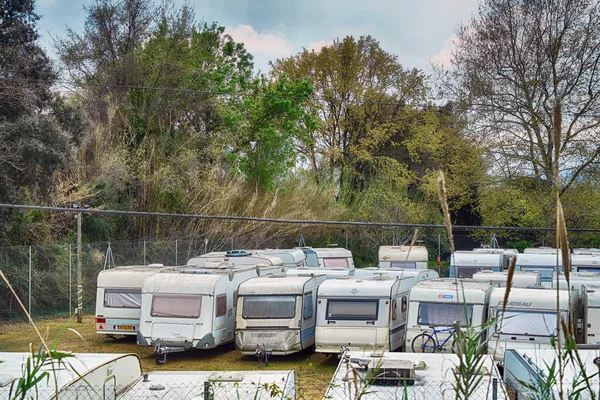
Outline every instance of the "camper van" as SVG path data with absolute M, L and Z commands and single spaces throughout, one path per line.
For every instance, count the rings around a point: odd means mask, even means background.
M 320 285 L 318 291 L 315 351 L 321 353 L 338 354 L 341 346 L 352 349 L 395 350 L 402 347 L 404 342 L 408 297 L 408 293 L 415 281 L 414 277 L 403 278 L 380 276 L 372 277 L 352 277 L 327 280 Z
M 347 269 L 354 269 L 355 267 L 351 251 L 344 248 L 339 248 L 335 247 L 329 248 L 320 248 L 302 247 L 302 251 L 306 254 L 308 263 L 310 268 L 324 268 Z
M 541 274 L 536 271 L 514 271 L 512 279 L 512 287 L 520 287 L 525 288 L 529 286 L 537 286 L 541 285 Z M 506 285 L 508 276 L 508 271 L 497 272 L 489 270 L 484 270 L 478 272 L 473 275 L 473 280 L 496 283 L 502 285 Z
M 582 326 L 583 332 L 582 336 L 583 338 L 582 342 L 588 344 L 600 344 L 600 284 L 591 284 L 587 283 L 582 288 L 582 309 L 583 307 L 582 318 L 583 322 Z
M 587 253 L 581 252 L 581 248 L 579 253 L 572 252 L 571 257 L 571 267 L 573 271 L 582 272 L 596 272 L 600 273 L 600 252 L 596 251 L 590 251 L 589 249 Z
M 542 249 L 538 252 L 533 252 L 533 251 L 517 254 L 515 268 L 518 271 L 538 271 L 541 275 L 542 285 L 548 288 L 552 288 L 552 278 L 553 274 L 557 269 L 557 264 L 560 270 L 562 270 L 562 264 L 561 257 L 557 254 L 555 249 Z M 528 249 L 532 251 L 536 249 Z
M 133 383 L 142 375 L 142 368 L 139 358 L 134 354 L 75 353 L 70 357 L 62 360 L 47 358 L 38 370 L 26 367 L 29 361 L 35 365 L 31 352 L 20 353 L 8 352 L 0 352 L 0 399 L 11 399 L 22 398 L 42 400 L 71 399 L 116 399 Z M 26 393 L 16 396 L 17 382 L 21 379 L 31 379 L 27 382 L 38 382 Z M 25 376 L 30 372 L 32 376 Z
M 285 355 L 294 353 L 313 346 L 315 342 L 315 330 L 317 295 L 317 290 L 320 284 L 326 280 L 326 275 L 306 276 L 271 275 L 266 277 L 258 277 L 247 280 L 239 286 L 237 302 L 235 340 L 237 348 L 245 355 L 255 354 L 257 349 L 267 352 L 273 355 Z
M 470 279 L 456 280 L 458 279 L 441 278 L 421 281 L 415 284 L 410 292 L 409 299 L 406 341 L 406 351 L 412 351 L 412 344 L 416 337 L 424 333 L 431 335 L 434 330 L 438 331 L 438 341 L 445 341 L 452 334 L 451 330 L 457 321 L 463 329 L 469 326 L 480 330 L 487 320 L 487 311 L 491 290 L 498 285 L 488 282 L 483 282 Z M 453 340 L 451 338 L 441 350 L 450 352 Z
M 560 372 L 557 363 L 557 350 L 553 349 L 547 350 L 538 350 L 510 349 L 505 352 L 504 367 L 504 376 L 505 382 L 514 394 L 514 399 L 557 399 L 561 398 L 568 399 L 597 399 L 600 388 L 598 376 L 598 368 L 597 364 L 598 354 L 597 350 L 577 350 L 579 362 L 565 362 Z M 554 363 L 555 367 L 553 371 L 549 369 Z
M 96 333 L 110 335 L 136 335 L 139 326 L 142 282 L 148 277 L 164 270 L 173 270 L 178 267 L 165 267 L 161 264 L 152 264 L 148 266 L 126 266 L 109 269 L 99 272 L 97 280 L 96 311 Z
M 493 289 L 489 304 L 489 312 L 490 318 L 496 318 L 496 323 L 488 328 L 488 353 L 492 355 L 497 362 L 503 363 L 505 349 L 511 348 L 536 350 L 538 349 L 551 348 L 552 337 L 556 334 L 557 324 L 557 292 L 558 292 L 560 312 L 562 317 L 567 321 L 572 317 L 576 318 L 577 312 L 577 291 L 547 289 L 543 287 L 533 288 L 511 288 L 504 312 L 502 309 L 505 295 L 506 287 L 498 287 Z
M 407 269 L 428 269 L 428 252 L 426 247 L 422 246 L 380 246 L 378 254 L 378 266 L 382 269 L 398 268 Z
M 395 276 L 400 278 L 407 277 L 415 277 L 415 282 L 419 282 L 422 280 L 439 278 L 439 275 L 437 271 L 429 269 L 403 269 L 399 268 L 389 269 L 382 269 L 374 267 L 368 267 L 364 268 L 358 268 L 354 270 L 353 276 L 374 276 L 384 274 L 382 275 L 394 277 Z
M 464 251 L 457 251 L 450 257 L 449 278 L 471 278 L 473 274 L 481 270 L 501 271 L 503 266 L 503 255 L 500 251 L 494 252 Z
M 467 398 L 464 394 L 456 393 L 456 383 L 454 376 L 460 364 L 459 356 L 455 354 L 429 354 L 419 353 L 375 352 L 366 349 L 365 351 L 344 351 L 324 398 L 334 400 L 362 399 L 367 400 L 389 400 L 393 399 L 422 400 L 452 399 Z M 479 366 L 472 379 L 480 381 L 468 395 L 468 399 L 485 400 L 509 400 L 499 372 L 490 356 L 484 355 Z
M 193 265 L 199 267 L 204 267 L 211 264 L 226 262 L 235 266 L 252 265 L 284 266 L 283 260 L 277 256 L 269 254 L 255 254 L 245 250 L 233 250 L 225 252 L 214 252 L 208 253 L 189 259 L 186 265 Z
M 141 346 L 154 346 L 158 356 L 157 363 L 165 362 L 167 353 L 183 351 L 191 349 L 210 349 L 234 341 L 236 297 L 239 285 L 249 279 L 258 276 L 282 273 L 282 267 L 262 266 L 233 266 L 225 264 L 200 268 L 196 267 L 182 269 L 176 272 L 166 272 L 153 275 L 144 280 L 142 288 L 142 304 L 139 330 L 137 334 L 137 343 Z

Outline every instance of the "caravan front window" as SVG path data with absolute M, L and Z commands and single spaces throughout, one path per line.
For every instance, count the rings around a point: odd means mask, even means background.
M 167 295 L 154 295 L 152 299 L 151 316 L 155 317 L 178 318 L 198 318 L 200 315 L 202 300 L 203 299 L 199 296 Z
M 390 268 L 413 269 L 416 269 L 416 262 L 406 262 L 392 261 L 390 264 Z
M 246 319 L 285 319 L 294 318 L 296 306 L 296 296 L 284 295 L 274 295 L 270 296 L 244 296 L 243 301 L 242 317 Z
M 348 262 L 347 258 L 324 258 L 323 260 L 323 264 L 325 268 L 349 268 Z
M 139 309 L 141 305 L 141 291 L 137 290 L 123 289 L 105 289 L 104 296 L 104 307 L 111 308 L 128 308 Z
M 433 303 L 419 302 L 418 319 L 417 324 L 425 326 L 450 326 L 454 325 L 455 321 L 459 321 L 461 327 L 466 327 L 469 321 L 471 321 L 473 312 L 473 304 L 442 303 Z
M 378 316 L 378 308 L 379 300 L 328 300 L 327 305 L 326 319 L 329 320 L 377 320 Z
M 555 311 L 548 312 L 507 310 L 503 313 L 499 310 L 497 316 L 499 321 L 496 329 L 498 333 L 513 335 L 542 336 L 554 336 L 557 324 L 557 315 Z M 566 319 L 565 315 L 562 317 Z

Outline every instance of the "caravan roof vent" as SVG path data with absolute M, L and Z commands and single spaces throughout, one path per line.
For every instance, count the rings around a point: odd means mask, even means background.
M 368 373 L 371 381 L 379 385 L 391 385 L 395 386 L 412 385 L 415 383 L 415 367 L 413 362 L 409 360 L 380 360 L 382 362 L 369 364 Z
M 250 256 L 251 254 L 251 253 L 245 250 L 231 250 L 226 252 L 226 256 L 229 257 L 241 257 Z

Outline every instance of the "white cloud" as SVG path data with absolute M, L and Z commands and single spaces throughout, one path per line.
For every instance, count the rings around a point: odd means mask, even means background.
M 294 50 L 293 46 L 288 42 L 284 35 L 271 33 L 257 33 L 251 25 L 245 25 L 241 24 L 235 29 L 226 29 L 226 32 L 237 42 L 243 42 L 247 50 L 251 53 L 265 55 L 269 57 L 278 57 L 290 55 Z
M 318 40 L 320 41 L 311 42 L 307 48 L 308 51 L 315 51 L 317 54 L 324 47 L 333 45 L 333 40 L 328 41 Z
M 435 65 L 440 65 L 446 68 L 450 68 L 451 66 L 452 51 L 454 50 L 455 44 L 458 40 L 458 36 L 454 33 L 444 44 L 444 48 L 437 54 L 430 58 L 430 62 Z

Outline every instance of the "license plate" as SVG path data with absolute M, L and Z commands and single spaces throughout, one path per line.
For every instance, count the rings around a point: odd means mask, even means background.
M 114 328 L 118 330 L 135 330 L 135 327 L 130 325 L 115 325 Z

